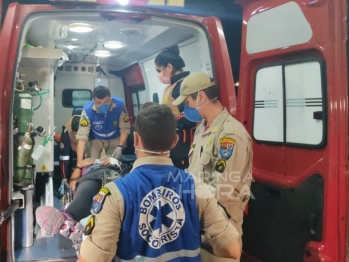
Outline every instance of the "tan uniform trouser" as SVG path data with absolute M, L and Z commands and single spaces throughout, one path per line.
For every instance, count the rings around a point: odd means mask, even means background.
M 215 256 L 206 250 L 202 248 L 201 249 L 201 261 L 204 262 L 240 262 L 240 260 L 238 259 L 220 258 Z
M 91 141 L 90 152 L 90 157 L 94 159 L 98 159 L 101 158 L 101 155 L 104 149 L 106 155 L 109 156 L 111 156 L 119 144 L 119 137 L 115 138 L 117 139 L 109 140 L 93 140 Z
M 204 262 L 240 262 L 240 259 L 236 259 L 224 258 L 217 257 L 212 254 L 212 249 L 208 242 L 204 240 L 206 239 L 202 236 L 202 240 L 201 251 L 201 261 Z M 242 246 L 242 239 L 240 238 L 238 239 L 240 246 Z

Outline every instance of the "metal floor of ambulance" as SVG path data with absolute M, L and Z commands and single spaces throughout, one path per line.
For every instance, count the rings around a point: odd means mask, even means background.
M 76 252 L 72 246 L 72 241 L 58 234 L 54 236 L 41 236 L 41 231 L 39 228 L 36 239 L 34 239 L 34 245 L 28 248 L 23 248 L 15 250 L 15 261 L 22 262 L 34 262 L 43 261 L 62 262 L 60 261 L 69 262 L 77 262 Z M 61 209 L 61 201 L 56 197 L 54 197 L 54 206 L 59 209 Z M 59 185 L 54 184 L 54 192 L 58 191 Z

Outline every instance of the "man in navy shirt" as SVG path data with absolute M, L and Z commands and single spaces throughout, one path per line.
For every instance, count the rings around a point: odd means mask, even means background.
M 85 104 L 81 117 L 79 129 L 77 135 L 77 162 L 83 160 L 85 150 L 86 142 L 89 138 L 91 141 L 91 158 L 96 159 L 100 158 L 102 150 L 104 149 L 107 155 L 113 155 L 113 157 L 118 159 L 121 157 L 123 148 L 125 146 L 130 129 L 129 116 L 124 101 L 116 96 L 111 96 L 110 90 L 106 87 L 102 86 L 98 86 L 93 91 L 93 100 Z

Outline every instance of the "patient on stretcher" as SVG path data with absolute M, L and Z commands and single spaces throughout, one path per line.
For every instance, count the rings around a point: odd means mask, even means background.
M 108 182 L 119 177 L 120 171 L 120 166 L 117 160 L 109 157 L 99 159 L 95 160 L 90 158 L 85 159 L 78 163 L 71 176 L 69 183 L 74 193 L 74 198 L 65 210 L 58 210 L 51 206 L 41 206 L 36 209 L 36 219 L 41 228 L 48 234 L 55 234 L 59 233 L 64 236 L 73 240 L 77 240 L 81 238 L 83 234 L 83 226 L 78 222 L 82 219 L 90 215 L 90 211 L 93 201 L 94 196 L 97 195 L 102 185 L 104 179 L 108 176 Z

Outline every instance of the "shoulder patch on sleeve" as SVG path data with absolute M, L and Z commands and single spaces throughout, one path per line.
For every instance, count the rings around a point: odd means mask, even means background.
M 222 159 L 220 160 L 216 163 L 215 170 L 220 173 L 223 173 L 226 167 L 226 161 Z
M 130 120 L 128 115 L 125 115 L 123 119 L 125 123 L 126 122 L 130 122 L 128 121 Z
M 84 119 L 89 120 L 89 118 L 86 113 L 87 112 L 84 112 L 81 118 Z
M 95 226 L 95 217 L 93 214 L 89 219 L 85 227 L 84 231 L 84 235 L 88 236 L 89 235 L 91 234 Z
M 222 158 L 229 159 L 233 153 L 234 148 L 236 144 L 236 140 L 233 139 L 229 137 L 224 137 L 220 139 L 220 154 Z
M 81 119 L 80 124 L 80 126 L 85 127 L 89 126 L 88 125 L 88 123 L 87 119 Z
M 97 195 L 94 197 L 92 207 L 92 211 L 97 214 L 98 213 L 100 212 L 102 208 L 107 195 L 111 194 L 110 193 L 110 190 L 106 187 L 102 187 Z

